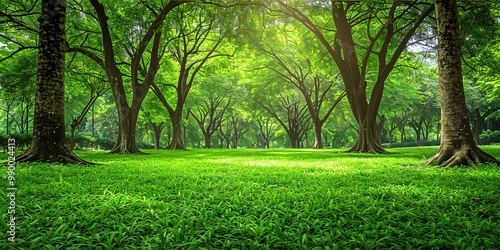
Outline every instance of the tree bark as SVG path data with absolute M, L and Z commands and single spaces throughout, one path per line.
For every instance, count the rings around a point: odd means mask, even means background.
M 167 147 L 169 149 L 175 149 L 173 150 L 180 149 L 186 149 L 183 129 L 183 125 L 181 121 L 182 119 L 182 114 L 177 114 L 170 117 L 172 125 L 172 139 Z
M 377 133 L 376 123 L 375 120 L 375 116 L 365 116 L 366 120 L 359 125 L 358 138 L 355 144 L 352 148 L 347 151 L 350 152 L 360 152 L 377 154 L 385 152 L 381 145 L 380 141 L 380 137 Z
M 431 164 L 435 163 L 447 167 L 451 167 L 459 165 L 470 166 L 475 166 L 482 163 L 491 163 L 499 165 L 500 162 L 493 157 L 479 149 L 474 141 L 471 130 L 464 93 L 462 76 L 461 53 L 457 5 L 456 0 L 434 0 L 438 31 L 438 59 L 439 81 L 439 91 L 441 106 L 441 118 L 442 122 L 441 129 L 442 133 L 441 138 L 440 148 L 436 155 L 430 158 L 426 163 Z
M 92 163 L 83 160 L 74 154 L 72 150 L 68 147 L 65 136 L 64 103 L 64 82 L 66 33 L 65 32 L 66 10 L 66 0 L 42 0 L 42 13 L 40 19 L 40 25 L 37 74 L 33 137 L 31 148 L 16 160 L 19 162 L 54 162 L 89 165 Z
M 314 143 L 312 147 L 312 148 L 316 148 L 318 149 L 323 148 L 322 135 L 322 126 L 323 124 L 319 121 L 313 121 L 314 129 Z
M 163 122 L 159 122 L 161 123 L 157 124 L 151 121 L 151 125 L 154 133 L 155 149 L 156 150 L 160 149 L 160 139 L 162 130 L 165 128 L 165 123 Z

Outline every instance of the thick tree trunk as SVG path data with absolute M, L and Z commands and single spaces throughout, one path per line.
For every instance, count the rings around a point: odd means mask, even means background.
M 118 108 L 118 116 L 119 128 L 117 141 L 114 147 L 110 152 L 112 154 L 142 154 L 142 153 L 137 146 L 136 142 L 135 133 L 137 118 L 138 118 L 139 108 L 135 109 L 122 106 Z
M 290 148 L 299 148 L 299 138 L 298 134 L 292 133 L 288 133 L 289 138 L 290 142 Z
M 185 144 L 183 128 L 182 122 L 181 124 L 182 116 L 177 114 L 173 116 L 171 116 L 172 128 L 172 139 L 167 148 L 170 149 L 186 149 Z
M 366 121 L 359 125 L 358 136 L 357 140 L 355 144 L 352 148 L 347 151 L 350 152 L 358 152 L 378 154 L 386 152 L 382 147 L 380 141 L 380 137 L 377 133 L 375 118 L 375 116 L 371 117 L 370 115 Z
M 439 81 L 439 90 L 441 106 L 442 132 L 440 148 L 436 155 L 430 158 L 426 163 L 431 164 L 437 163 L 442 166 L 450 167 L 459 165 L 472 166 L 483 163 L 489 163 L 500 164 L 498 160 L 479 149 L 475 143 L 471 132 L 464 92 L 462 77 L 460 42 L 457 5 L 455 0 L 434 0 L 438 31 L 438 59 Z
M 313 148 L 323 148 L 322 135 L 322 125 L 320 121 L 314 121 L 314 143 L 312 147 Z
M 235 149 L 237 149 L 238 145 L 238 140 L 236 136 L 233 136 L 232 141 L 232 147 Z
M 211 148 L 211 134 L 207 133 L 204 133 L 204 147 L 207 148 Z
M 81 159 L 73 153 L 67 144 L 65 136 L 64 103 L 64 80 L 65 58 L 65 34 L 66 0 L 44 0 L 42 3 L 42 14 L 40 20 L 40 40 L 38 56 L 37 77 L 35 103 L 35 110 L 33 136 L 31 148 L 16 160 L 19 162 L 56 162 L 78 164 L 92 164 Z

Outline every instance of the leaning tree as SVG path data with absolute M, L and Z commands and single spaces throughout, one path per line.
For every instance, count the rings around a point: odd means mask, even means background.
M 472 135 L 468 113 L 465 99 L 462 75 L 461 53 L 459 27 L 457 5 L 456 0 L 434 0 L 435 10 L 437 20 L 438 36 L 438 60 L 439 82 L 439 91 L 441 107 L 441 116 L 442 122 L 441 128 L 442 132 L 440 148 L 436 155 L 430 158 L 426 163 L 431 164 L 436 163 L 442 166 L 450 167 L 458 165 L 473 166 L 483 163 L 491 163 L 500 165 L 500 162 L 477 147 Z
M 73 153 L 66 143 L 65 134 L 64 103 L 64 82 L 66 35 L 65 27 L 66 19 L 66 0 L 43 0 L 40 22 L 37 74 L 33 136 L 31 148 L 17 159 L 18 162 L 56 162 L 80 164 L 92 164 L 81 159 Z

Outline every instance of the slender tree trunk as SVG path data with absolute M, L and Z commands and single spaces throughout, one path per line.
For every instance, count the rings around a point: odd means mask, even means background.
M 440 148 L 436 155 L 430 158 L 426 163 L 430 164 L 436 163 L 442 166 L 450 167 L 459 165 L 472 166 L 483 163 L 487 163 L 500 164 L 498 160 L 479 149 L 475 143 L 472 134 L 465 100 L 462 73 L 458 14 L 456 0 L 434 0 L 438 31 L 438 59 L 439 81 L 439 90 L 441 106 L 442 132 Z
M 94 137 L 95 133 L 95 111 L 94 106 L 95 108 L 95 102 L 92 106 L 91 115 L 91 128 L 92 134 Z
M 9 116 L 10 110 L 10 106 L 11 106 L 8 102 L 7 106 L 6 115 L 6 135 L 9 136 L 10 134 L 9 128 L 10 126 Z
M 393 135 L 393 131 L 391 129 L 389 132 L 389 148 L 392 148 Z
M 481 145 L 481 141 L 480 136 L 482 133 L 482 131 L 483 121 L 478 121 L 480 120 L 473 122 L 473 131 L 474 141 L 479 145 Z
M 400 136 L 401 144 L 403 144 L 405 139 L 405 123 L 403 122 L 400 126 Z
M 479 146 L 481 144 L 480 140 L 480 136 L 482 132 L 482 127 L 484 123 L 484 119 L 481 115 L 479 109 L 475 109 L 470 113 L 471 117 L 472 123 L 472 128 L 474 140 Z
M 70 146 L 69 146 L 71 150 L 74 150 L 75 142 L 74 136 L 75 134 L 76 127 L 73 123 L 74 123 L 74 119 L 72 125 L 71 123 L 70 130 L 71 128 L 70 133 Z
M 151 121 L 151 125 L 153 130 L 154 135 L 155 149 L 156 150 L 160 149 L 160 143 L 161 133 L 165 126 L 164 122 L 159 123 L 158 125 L 152 122 Z
M 379 117 L 379 121 L 376 126 L 377 128 L 377 132 L 379 136 L 379 141 L 382 142 L 382 137 L 384 125 L 386 120 L 386 116 L 384 115 L 380 116 Z
M 40 24 L 37 75 L 35 103 L 35 112 L 32 144 L 30 149 L 16 160 L 19 162 L 56 162 L 78 164 L 92 164 L 81 159 L 73 153 L 67 144 L 65 136 L 64 103 L 64 81 L 65 59 L 65 49 L 66 43 L 65 38 L 66 0 L 42 0 L 42 13 L 40 19 Z

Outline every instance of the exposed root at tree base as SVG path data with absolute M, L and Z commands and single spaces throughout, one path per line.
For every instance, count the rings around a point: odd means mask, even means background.
M 432 157 L 422 164 L 428 165 L 432 165 L 436 164 L 443 167 L 465 166 L 470 167 L 475 167 L 481 164 L 491 164 L 500 165 L 500 161 L 491 156 L 480 149 L 474 146 L 464 146 L 457 148 L 451 145 L 445 145 L 440 148 L 437 154 Z
M 174 144 L 172 143 L 168 145 L 167 148 L 167 149 L 174 150 L 186 150 L 186 147 L 184 145 L 178 144 Z
M 135 147 L 129 147 L 121 145 L 115 145 L 111 151 L 108 153 L 113 154 L 133 154 L 144 155 L 147 153 L 142 152 L 139 148 Z
M 93 165 L 100 165 L 95 163 L 86 161 L 80 158 L 73 153 L 68 150 L 62 150 L 62 152 L 52 154 L 48 155 L 49 154 L 43 154 L 37 150 L 30 150 L 16 159 L 16 163 L 54 163 L 69 164 L 84 165 L 88 166 Z
M 353 147 L 348 150 L 347 151 L 347 152 L 360 153 L 380 154 L 382 154 L 386 153 L 384 149 L 380 146 L 376 145 L 369 145 L 365 144 L 361 145 L 358 143 L 356 143 Z

